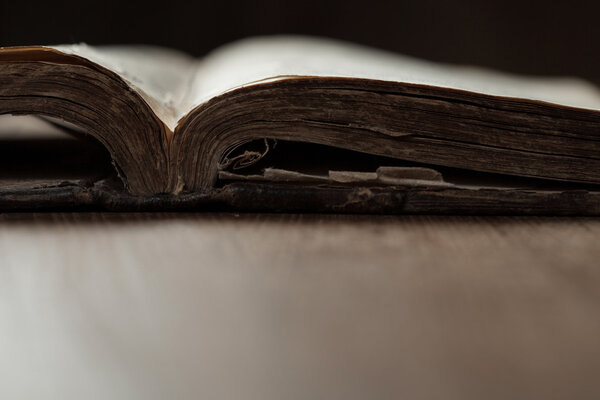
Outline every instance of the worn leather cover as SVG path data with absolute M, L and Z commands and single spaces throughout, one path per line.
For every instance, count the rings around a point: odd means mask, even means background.
M 207 211 L 216 210 L 274 212 L 382 213 L 397 214 L 494 214 L 517 215 L 600 215 L 600 191 L 578 190 L 548 191 L 517 189 L 470 189 L 460 188 L 381 186 L 309 185 L 278 183 L 235 182 L 205 192 L 174 195 L 137 196 L 129 194 L 115 178 L 101 181 L 75 180 L 58 182 L 6 185 L 0 186 L 0 211 L 62 210 L 154 211 Z

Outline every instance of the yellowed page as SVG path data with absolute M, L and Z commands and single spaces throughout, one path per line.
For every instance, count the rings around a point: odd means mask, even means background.
M 136 45 L 102 46 L 95 47 L 84 44 L 60 45 L 51 47 L 66 54 L 78 55 L 87 59 L 118 74 L 149 103 L 156 115 L 173 131 L 177 121 L 177 114 L 183 99 L 197 70 L 197 60 L 187 54 L 171 49 L 153 46 Z
M 174 50 L 151 46 L 108 46 L 94 47 L 83 44 L 51 46 L 65 53 L 81 56 L 119 74 L 146 100 L 156 114 L 171 130 L 175 130 L 178 121 L 196 107 L 216 96 L 241 87 L 297 77 L 350 77 L 436 86 L 499 96 L 542 101 L 560 105 L 596 110 L 600 110 L 600 90 L 589 82 L 573 77 L 544 77 L 520 76 L 476 67 L 442 64 L 330 39 L 300 36 L 249 37 L 214 50 L 201 60 Z
M 179 119 L 195 107 L 218 95 L 240 87 L 301 76 L 361 78 L 429 85 L 464 90 L 491 95 L 537 100 L 563 105 L 589 109 L 600 110 L 600 91 L 588 82 L 575 78 L 543 78 L 513 75 L 474 67 L 446 65 L 329 39 L 297 36 L 274 36 L 249 38 L 222 47 L 209 54 L 198 66 L 192 86 L 179 110 Z

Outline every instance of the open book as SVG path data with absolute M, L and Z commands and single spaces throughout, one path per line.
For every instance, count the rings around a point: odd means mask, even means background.
M 0 114 L 35 114 L 94 138 L 108 151 L 122 190 L 113 182 L 111 194 L 143 208 L 144 203 L 165 208 L 222 201 L 237 208 L 329 210 L 404 212 L 489 212 L 598 213 L 596 189 L 600 182 L 600 90 L 580 79 L 519 77 L 478 68 L 443 65 L 326 39 L 283 36 L 251 38 L 221 47 L 200 60 L 170 49 L 141 46 L 92 47 L 85 45 L 0 48 Z M 0 207 L 31 204 L 34 191 L 4 187 L 0 192 Z M 94 188 L 79 186 L 73 205 Z M 430 196 L 407 204 L 409 194 Z M 54 205 L 51 194 L 39 197 Z M 374 201 L 377 193 L 386 195 Z

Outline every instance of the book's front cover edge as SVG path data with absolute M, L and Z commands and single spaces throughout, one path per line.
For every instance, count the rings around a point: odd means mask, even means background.
M 235 182 L 203 192 L 172 195 L 133 196 L 112 180 L 98 182 L 66 181 L 58 184 L 27 187 L 22 185 L 0 187 L 0 211 L 104 210 L 109 211 L 210 211 L 287 212 L 362 213 L 393 214 L 452 214 L 555 215 L 600 215 L 600 191 L 578 190 L 551 191 L 518 189 L 482 189 L 394 186 L 355 186 L 309 185 L 278 183 Z

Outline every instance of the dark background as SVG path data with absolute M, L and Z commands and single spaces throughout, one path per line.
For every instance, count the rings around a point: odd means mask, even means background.
M 128 2 L 86 1 L 65 3 L 51 1 L 35 3 L 11 0 L 0 0 L 0 45 L 45 44 L 84 42 L 92 44 L 115 43 L 148 43 L 176 47 L 198 56 L 221 44 L 249 35 L 284 33 L 295 33 L 330 36 L 429 59 L 450 62 L 478 64 L 521 73 L 578 75 L 600 83 L 600 1 L 586 3 L 541 1 L 491 2 L 480 0 L 389 2 L 342 0 L 291 2 L 287 1 L 259 0 L 248 2 L 229 2 L 225 1 L 201 2 L 164 1 L 158 2 Z

